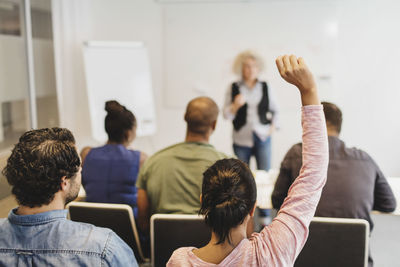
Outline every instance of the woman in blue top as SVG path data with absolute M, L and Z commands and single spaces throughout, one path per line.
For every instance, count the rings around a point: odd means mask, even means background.
M 93 202 L 127 204 L 131 206 L 136 218 L 137 212 L 136 204 L 137 202 L 137 189 L 135 185 L 140 167 L 148 156 L 142 152 L 128 149 L 128 147 L 136 137 L 136 128 L 137 124 L 136 119 L 132 112 L 128 110 L 116 101 L 107 101 L 105 107 L 107 114 L 105 120 L 105 127 L 108 137 L 108 142 L 103 146 L 94 148 L 86 147 L 81 151 L 82 163 L 82 183 L 86 192 L 86 201 Z

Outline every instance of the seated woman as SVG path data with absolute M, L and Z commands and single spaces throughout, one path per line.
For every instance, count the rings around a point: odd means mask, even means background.
M 128 110 L 116 101 L 107 101 L 105 107 L 107 114 L 105 120 L 105 127 L 108 137 L 108 141 L 106 145 L 94 148 L 88 147 L 84 148 L 81 153 L 82 161 L 82 183 L 86 192 L 86 200 L 90 202 L 111 203 L 127 204 L 132 207 L 136 218 L 137 212 L 136 204 L 137 202 L 137 189 L 135 185 L 140 167 L 147 157 L 143 152 L 128 149 L 128 147 L 136 137 L 136 119 L 132 112 Z
M 328 163 L 328 146 L 327 133 L 323 111 L 318 98 L 316 86 L 312 75 L 302 59 L 294 56 L 286 56 L 277 58 L 277 65 L 281 75 L 286 81 L 297 86 L 301 94 L 302 103 L 303 151 L 303 165 L 300 173 L 290 190 L 276 218 L 259 233 L 253 233 L 249 240 L 246 236 L 247 223 L 253 218 L 257 193 L 255 181 L 247 165 L 236 159 L 220 160 L 203 173 L 201 214 L 205 215 L 205 222 L 211 229 L 212 233 L 210 242 L 202 248 L 186 247 L 175 250 L 166 266 L 293 266 L 296 258 L 305 244 L 308 234 L 308 227 L 313 216 L 326 180 Z

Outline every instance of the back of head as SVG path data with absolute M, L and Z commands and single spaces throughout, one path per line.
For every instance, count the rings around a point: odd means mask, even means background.
M 219 240 L 217 244 L 221 244 L 226 240 L 230 241 L 229 233 L 231 229 L 241 224 L 254 207 L 257 196 L 256 184 L 253 176 L 247 165 L 241 161 L 236 159 L 223 159 L 217 161 L 203 173 L 202 196 L 202 201 L 199 213 L 205 215 L 205 222 L 217 236 Z
M 110 141 L 118 143 L 124 143 L 126 136 L 125 134 L 127 130 L 131 130 L 132 128 L 136 127 L 136 119 L 132 112 L 126 109 L 125 106 L 120 105 L 117 101 L 111 100 L 113 101 L 107 101 L 105 105 L 105 109 L 107 113 L 105 120 L 105 129 L 107 134 Z
M 184 118 L 187 123 L 188 131 L 198 134 L 207 134 L 214 122 L 216 122 L 218 116 L 219 110 L 217 105 L 211 98 L 207 97 L 197 97 L 189 102 L 187 106 Z
M 33 208 L 48 204 L 53 200 L 54 194 L 60 190 L 61 186 L 61 178 L 65 176 L 68 178 L 74 178 L 79 170 L 80 166 L 80 159 L 75 147 L 75 140 L 72 134 L 69 130 L 61 128 L 42 129 L 29 131 L 23 134 L 13 149 L 11 155 L 8 159 L 6 167 L 3 169 L 3 173 L 12 187 L 12 192 L 16 197 L 19 204 Z
M 326 122 L 328 127 L 333 127 L 331 128 L 335 129 L 338 134 L 341 132 L 342 120 L 342 113 L 338 106 L 332 103 L 328 102 L 320 102 L 323 106 Z

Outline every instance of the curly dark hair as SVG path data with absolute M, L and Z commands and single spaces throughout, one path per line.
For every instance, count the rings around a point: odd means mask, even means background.
M 205 222 L 217 236 L 218 240 L 217 244 L 221 244 L 226 240 L 231 243 L 229 235 L 231 229 L 241 224 L 254 207 L 257 196 L 257 191 L 254 178 L 247 164 L 237 159 L 223 159 L 217 161 L 203 173 L 202 196 L 202 202 L 199 214 L 205 215 Z
M 75 147 L 75 140 L 72 134 L 68 129 L 58 128 L 33 130 L 26 132 L 20 137 L 19 141 L 14 147 L 5 167 L 2 172 L 12 187 L 12 192 L 16 197 L 19 204 L 33 208 L 48 204 L 53 200 L 54 194 L 61 189 L 61 178 L 65 176 L 68 178 L 75 178 L 80 166 L 80 159 Z
M 128 110 L 125 106 L 121 105 L 115 100 L 110 100 L 112 101 L 107 101 L 105 105 L 105 109 L 107 113 L 105 120 L 105 129 L 108 136 L 109 140 L 118 143 L 123 143 L 126 138 L 125 134 L 127 130 L 130 130 L 137 125 L 136 117 L 134 116 L 132 112 Z

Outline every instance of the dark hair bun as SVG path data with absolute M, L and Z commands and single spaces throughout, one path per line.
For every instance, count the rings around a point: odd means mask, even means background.
M 105 109 L 107 113 L 105 120 L 105 129 L 109 138 L 109 141 L 111 141 L 119 143 L 123 143 L 126 139 L 126 134 L 125 134 L 127 130 L 131 130 L 136 124 L 136 119 L 132 112 L 130 111 L 124 106 L 120 104 L 114 100 L 110 100 L 105 103 Z
M 216 162 L 203 173 L 202 198 L 202 203 L 199 213 L 205 215 L 205 222 L 216 234 L 219 240 L 217 244 L 223 243 L 227 239 L 230 243 L 229 231 L 243 222 L 246 217 L 253 208 L 256 200 L 257 194 L 254 178 L 250 170 L 246 164 L 239 160 L 235 159 L 224 159 Z
M 125 109 L 125 107 L 121 105 L 116 101 L 114 100 L 110 100 L 112 101 L 107 101 L 105 105 L 105 110 L 110 114 L 120 113 L 124 111 Z

